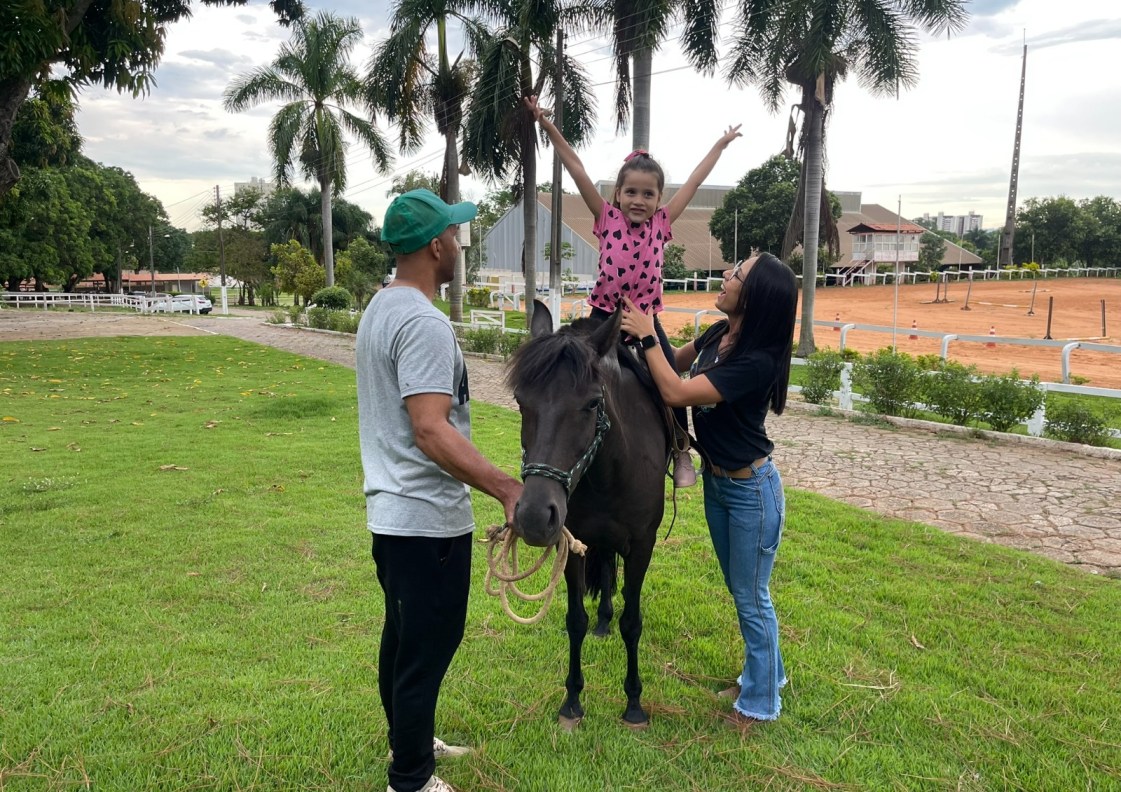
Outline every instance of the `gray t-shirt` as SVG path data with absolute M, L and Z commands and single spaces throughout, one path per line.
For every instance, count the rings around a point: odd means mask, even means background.
M 415 394 L 438 393 L 452 396 L 450 423 L 462 435 L 470 440 L 469 398 L 466 368 L 451 323 L 419 290 L 404 286 L 383 289 L 370 301 L 361 320 L 356 341 L 359 430 L 369 531 L 400 536 L 456 537 L 475 529 L 468 486 L 451 476 L 418 449 L 404 398 Z

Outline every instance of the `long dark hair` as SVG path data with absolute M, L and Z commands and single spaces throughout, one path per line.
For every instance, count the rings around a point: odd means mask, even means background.
M 783 262 L 771 253 L 761 253 L 745 277 L 736 307 L 741 321 L 737 337 L 733 341 L 731 353 L 724 356 L 721 362 L 752 351 L 762 351 L 773 356 L 776 364 L 776 373 L 770 397 L 770 406 L 776 415 L 784 411 L 789 383 L 794 330 L 798 296 L 797 282 L 793 271 Z

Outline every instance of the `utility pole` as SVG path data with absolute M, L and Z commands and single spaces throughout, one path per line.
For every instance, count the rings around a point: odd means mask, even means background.
M 156 283 L 154 265 L 153 238 L 153 233 L 151 224 L 148 224 L 148 235 L 150 259 L 149 258 L 151 282 L 151 294 L 153 298 L 156 293 Z
M 222 206 L 220 194 L 220 187 L 216 184 L 215 191 L 217 208 L 218 228 L 218 234 L 220 253 L 220 280 L 221 306 L 223 314 L 228 314 L 228 307 L 226 285 L 226 273 L 222 219 Z
M 1013 155 L 1010 182 L 1010 186 L 1005 225 L 1000 240 L 997 263 L 998 268 L 1012 266 L 1013 262 L 1013 249 L 1018 181 L 1018 171 L 1020 158 L 1024 100 L 1025 92 L 1027 47 L 1025 34 L 1019 99 Z
M 559 153 L 554 146 L 552 193 L 551 211 L 552 219 L 550 254 L 550 309 L 554 331 L 559 330 L 561 321 L 560 311 L 563 286 L 561 268 L 561 236 L 562 190 L 561 186 L 562 164 Z M 553 122 L 558 129 L 562 129 L 563 117 L 563 94 L 562 90 L 563 70 L 563 49 L 564 37 L 563 30 L 558 28 L 556 41 L 555 74 L 555 97 Z

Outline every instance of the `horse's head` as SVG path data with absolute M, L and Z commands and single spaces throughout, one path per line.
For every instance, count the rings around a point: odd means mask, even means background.
M 620 315 L 600 324 L 583 319 L 553 334 L 551 313 L 543 303 L 535 302 L 530 341 L 523 345 L 513 357 L 507 377 L 521 412 L 524 490 L 515 510 L 513 529 L 528 544 L 541 547 L 557 543 L 567 516 L 567 499 L 591 463 L 610 425 L 605 404 L 610 367 L 619 335 Z

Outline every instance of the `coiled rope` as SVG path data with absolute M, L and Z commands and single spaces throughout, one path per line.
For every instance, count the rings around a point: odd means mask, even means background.
M 506 614 L 518 624 L 527 625 L 537 624 L 545 616 L 568 559 L 569 551 L 583 556 L 588 548 L 573 536 L 567 528 L 562 527 L 561 537 L 556 545 L 546 547 L 533 565 L 527 571 L 519 571 L 517 548 L 518 536 L 508 525 L 491 525 L 486 531 L 488 566 L 484 584 L 487 594 L 498 597 Z M 526 594 L 515 585 L 540 570 L 553 549 L 555 553 L 550 579 L 544 590 L 536 594 Z M 540 610 L 531 617 L 522 617 L 514 612 L 510 603 L 511 596 L 524 602 L 541 602 Z

